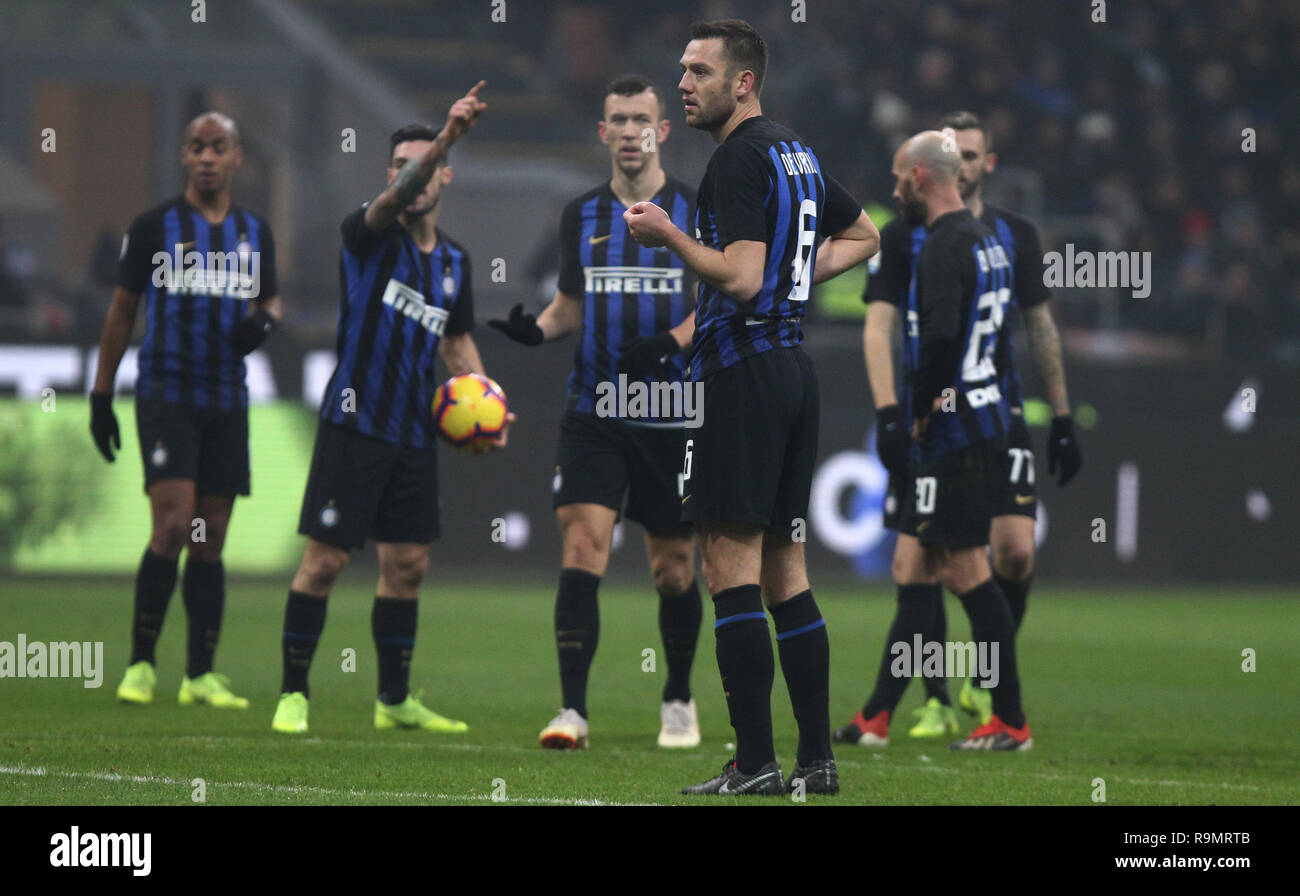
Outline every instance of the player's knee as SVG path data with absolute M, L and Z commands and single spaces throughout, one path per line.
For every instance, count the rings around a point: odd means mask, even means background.
M 684 593 L 690 585 L 693 579 L 693 571 L 688 560 L 681 558 L 659 560 L 652 567 L 652 580 L 657 593 L 674 596 Z
M 150 549 L 155 553 L 171 558 L 177 557 L 190 540 L 191 531 L 187 521 L 178 515 L 167 515 L 155 523 L 150 540 Z
M 303 558 L 298 574 L 295 578 L 295 589 L 311 594 L 328 594 L 346 563 L 347 556 L 346 552 L 321 551 L 309 552 Z
M 563 563 L 564 568 L 575 568 L 602 575 L 607 564 L 609 546 L 607 541 L 597 538 L 595 533 L 586 527 L 572 526 L 564 532 Z
M 382 571 L 384 579 L 398 589 L 403 595 L 413 593 L 420 585 L 428 566 L 428 551 L 412 551 L 398 556 L 390 560 Z
M 1010 581 L 1022 581 L 1032 574 L 1034 557 L 1032 544 L 1023 544 L 1019 542 L 1012 542 L 996 546 L 994 553 L 994 567 L 999 576 Z

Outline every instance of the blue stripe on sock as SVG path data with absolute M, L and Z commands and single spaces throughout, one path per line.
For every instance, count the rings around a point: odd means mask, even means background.
M 766 620 L 766 613 L 762 611 L 743 613 L 717 619 L 715 623 L 715 630 L 727 624 L 752 619 L 762 619 Z
M 780 641 L 811 631 L 819 627 L 824 627 L 825 623 L 824 618 L 820 618 L 814 622 L 796 629 L 777 634 L 777 640 Z

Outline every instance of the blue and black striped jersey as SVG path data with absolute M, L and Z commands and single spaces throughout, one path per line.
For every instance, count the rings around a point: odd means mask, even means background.
M 558 290 L 583 302 L 583 322 L 567 387 L 566 409 L 592 415 L 598 406 L 597 384 L 617 381 L 617 366 L 624 346 L 632 339 L 665 331 L 679 325 L 695 307 L 686 285 L 684 262 L 666 248 L 643 248 L 632 238 L 622 217 L 626 209 L 605 182 L 571 201 L 562 214 L 560 228 L 561 258 Z M 662 207 L 677 227 L 687 229 L 696 193 L 685 183 L 670 176 L 652 201 Z M 685 359 L 679 354 L 668 359 L 677 380 L 681 380 Z M 663 417 L 657 422 L 681 424 L 679 418 Z
M 848 229 L 861 214 L 861 206 L 832 178 L 824 174 L 814 150 L 791 130 L 760 115 L 742 122 L 713 153 L 700 187 L 695 220 L 696 238 L 706 247 L 721 250 L 736 241 L 762 241 L 767 247 L 762 287 L 756 295 L 743 303 L 701 280 L 690 374 L 695 381 L 755 354 L 775 348 L 799 346 L 803 339 L 800 323 L 810 293 L 817 241 Z
M 1033 224 L 1021 216 L 985 203 L 979 220 L 996 234 L 1012 264 L 1014 284 L 1007 312 L 1017 307 L 1025 311 L 1050 299 L 1050 290 L 1044 285 L 1041 271 L 1042 253 L 1038 234 Z M 926 227 L 920 226 L 909 229 L 901 217 L 894 217 L 881 229 L 881 250 L 869 262 L 869 278 L 863 298 L 864 302 L 885 301 L 905 312 L 909 286 L 915 276 L 915 264 L 926 237 Z M 1001 388 L 1014 416 L 1023 414 L 1020 380 L 1014 362 L 1012 330 L 1009 324 L 1003 327 L 996 356 Z M 906 394 L 899 394 L 906 415 L 911 416 Z M 905 326 L 915 330 L 915 321 L 905 321 Z M 914 358 L 908 369 L 916 369 Z
M 916 327 L 905 332 L 904 360 L 916 365 L 905 370 L 913 417 L 929 417 L 928 429 L 917 448 L 929 456 L 941 456 L 978 442 L 1003 438 L 1011 426 L 1010 405 L 1001 390 L 996 355 L 1014 279 L 1010 258 L 992 231 L 965 209 L 942 215 L 932 223 L 918 255 L 908 297 L 908 320 L 915 319 Z M 933 410 L 935 399 L 945 399 L 945 408 Z
M 145 311 L 145 333 L 138 355 L 137 398 L 221 411 L 248 406 L 244 359 L 232 348 L 233 326 L 245 313 L 247 301 L 268 299 L 278 294 L 274 243 L 269 225 L 257 214 L 233 205 L 220 223 L 212 224 L 182 197 L 177 197 L 139 215 L 130 226 L 119 262 L 117 285 L 143 298 Z
M 395 222 L 383 231 L 372 230 L 364 223 L 365 205 L 345 218 L 341 226 L 340 278 L 341 294 L 337 342 L 338 365 L 328 384 L 321 408 L 321 418 L 384 441 L 432 450 L 437 440 L 431 405 L 439 384 L 436 366 L 440 337 L 469 332 L 473 327 L 473 304 L 469 256 L 459 245 L 437 230 L 437 245 L 431 253 L 421 252 L 404 227 Z

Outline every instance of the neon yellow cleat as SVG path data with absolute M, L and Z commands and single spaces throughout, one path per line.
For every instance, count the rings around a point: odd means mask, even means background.
M 281 694 L 271 726 L 274 731 L 289 734 L 299 734 L 308 732 L 308 699 L 301 691 Z
M 249 701 L 232 693 L 229 688 L 230 680 L 227 676 L 212 672 L 208 672 L 194 679 L 183 678 L 177 701 L 184 706 L 204 704 L 217 708 L 248 709 Z
M 988 724 L 993 715 L 991 691 L 973 686 L 969 678 L 964 683 L 959 696 L 959 704 L 963 710 L 969 714 L 978 716 L 981 727 Z
M 153 665 L 146 661 L 141 661 L 128 666 L 123 679 L 118 688 L 116 693 L 118 701 L 140 705 L 146 705 L 153 702 L 154 688 L 156 681 L 156 675 Z
M 954 709 L 941 703 L 937 698 L 932 697 L 921 707 L 914 711 L 920 720 L 908 731 L 909 737 L 920 738 L 941 737 L 958 733 L 959 727 L 958 717 Z
M 419 695 L 409 695 L 401 704 L 389 706 L 376 699 L 374 714 L 374 727 L 378 730 L 387 730 L 397 728 L 415 728 L 444 733 L 463 733 L 469 730 L 465 722 L 446 718 L 426 708 L 419 700 Z

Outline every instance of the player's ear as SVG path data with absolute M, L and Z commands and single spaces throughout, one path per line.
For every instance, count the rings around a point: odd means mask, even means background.
M 232 152 L 232 161 L 233 167 L 237 168 L 241 166 L 244 158 L 242 145 L 236 145 Z
M 664 143 L 667 139 L 671 130 L 671 125 L 669 119 L 662 119 L 659 123 L 656 133 L 656 141 L 660 144 Z
M 993 173 L 996 167 L 998 159 L 997 154 L 993 152 L 989 152 L 986 156 L 984 164 L 984 173 L 989 174 Z
M 602 142 L 607 142 L 606 135 L 606 125 L 603 119 L 598 122 L 597 128 L 598 136 Z

